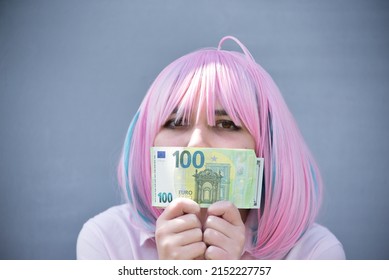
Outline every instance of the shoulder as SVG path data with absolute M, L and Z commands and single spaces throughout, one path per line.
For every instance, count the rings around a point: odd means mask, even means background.
M 285 259 L 326 259 L 328 260 L 345 259 L 345 253 L 342 245 L 340 242 L 330 230 L 323 226 L 315 223 L 305 232 L 296 244 L 291 250 L 288 254 Z
M 77 259 L 131 259 L 140 258 L 139 254 L 141 250 L 141 240 L 147 233 L 134 227 L 130 217 L 131 215 L 129 206 L 126 204 L 116 206 L 112 207 L 90 219 L 84 224 L 79 234 L 77 242 Z
M 130 218 L 130 214 L 129 205 L 125 204 L 114 206 L 100 213 L 87 221 L 84 225 L 81 232 L 85 230 L 96 230 L 104 232 L 104 231 L 108 230 L 112 231 L 112 229 L 119 228 L 127 228 L 131 225 L 129 222 Z
M 102 228 L 102 229 L 108 226 L 125 226 L 129 225 L 130 211 L 130 207 L 126 204 L 120 204 L 122 205 L 117 205 L 110 208 L 98 214 L 92 218 L 87 221 L 84 226 L 89 225 Z

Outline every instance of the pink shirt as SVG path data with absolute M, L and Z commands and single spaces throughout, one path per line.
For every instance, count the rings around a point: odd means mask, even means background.
M 128 204 L 122 204 L 111 208 L 88 220 L 84 225 L 78 237 L 77 246 L 77 259 L 123 259 L 125 260 L 158 259 L 158 255 L 154 238 L 154 232 L 150 232 L 145 230 L 140 230 L 132 225 L 129 218 L 130 212 Z M 326 228 L 317 224 L 313 224 L 307 231 L 288 254 L 284 259 L 345 259 L 345 254 L 342 245 L 332 233 Z

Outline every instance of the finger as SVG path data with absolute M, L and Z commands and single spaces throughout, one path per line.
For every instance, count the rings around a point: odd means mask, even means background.
M 197 228 L 198 229 L 193 229 L 176 234 L 173 234 L 163 235 L 159 232 L 156 233 L 156 237 L 158 242 L 158 246 L 161 248 L 169 250 L 173 249 L 173 248 L 187 245 L 191 243 L 195 243 L 203 240 L 203 234 L 201 229 Z
M 185 214 L 182 216 L 178 217 L 171 220 L 164 220 L 163 218 L 159 217 L 157 220 L 156 227 L 156 231 L 155 233 L 157 238 L 160 238 L 166 235 L 176 234 L 192 229 L 197 229 L 201 230 L 202 228 L 201 222 L 195 214 Z
M 238 258 L 241 256 L 244 246 L 245 239 L 244 232 L 237 230 L 231 235 L 233 237 L 228 237 L 223 233 L 210 228 L 208 228 L 204 231 L 203 238 L 204 242 L 209 246 L 213 246 L 222 249 L 227 252 L 233 258 Z
M 156 231 L 156 235 L 155 235 L 158 254 L 161 259 L 184 259 L 193 258 L 198 257 L 199 255 L 203 256 L 204 255 L 206 244 L 202 241 L 203 235 L 201 228 L 195 228 L 177 234 L 168 232 L 169 231 L 164 232 L 158 229 Z M 190 245 L 200 243 L 201 244 L 194 247 L 194 252 L 186 252 L 181 248 L 185 248 Z M 197 247 L 200 246 L 203 250 Z
M 208 208 L 208 212 L 207 212 L 209 216 L 214 215 L 212 216 L 217 216 L 221 217 L 230 223 L 237 226 L 243 224 L 239 211 L 236 206 L 232 203 L 228 201 L 218 201 L 213 204 Z
M 223 233 L 227 236 L 229 236 L 237 226 L 234 225 L 227 221 L 221 217 L 214 216 L 212 215 L 213 216 L 208 216 L 203 226 L 204 229 L 211 228 L 215 230 Z
M 200 241 L 195 243 L 189 244 L 180 248 L 181 259 L 199 259 L 203 258 L 204 255 L 207 248 L 204 242 Z
M 189 244 L 203 241 L 203 233 L 201 229 L 199 228 L 192 228 L 194 229 L 187 230 L 173 236 L 177 245 L 184 246 Z
M 187 260 L 192 259 L 201 258 L 205 255 L 206 246 L 204 242 L 200 241 L 201 242 L 192 243 L 185 246 L 182 246 L 173 248 L 167 253 L 163 250 L 158 250 L 159 259 L 166 259 Z
M 172 201 L 163 212 L 160 217 L 166 220 L 170 220 L 183 215 L 186 214 L 194 214 L 198 216 L 199 216 L 200 210 L 200 206 L 194 201 L 190 199 L 184 198 L 177 198 Z
M 231 255 L 226 251 L 219 247 L 213 246 L 209 246 L 206 250 L 204 255 L 206 260 L 225 260 L 232 259 Z
M 243 249 L 245 241 L 245 227 L 243 223 L 240 225 L 236 226 L 225 220 L 221 217 L 212 216 L 208 216 L 204 228 L 203 240 L 207 245 L 219 248 L 225 252 L 227 252 L 228 258 L 237 259 L 241 256 Z M 227 258 L 225 255 L 223 258 Z
M 233 241 L 229 239 L 226 235 L 219 231 L 215 230 L 211 228 L 208 228 L 204 230 L 203 236 L 203 240 L 206 244 L 206 245 L 210 246 L 225 247 L 230 245 Z
M 179 233 L 187 230 L 194 229 L 196 228 L 201 229 L 202 227 L 201 223 L 198 217 L 194 214 L 185 214 L 183 215 L 178 217 L 171 220 L 167 221 L 171 230 L 170 231 L 174 233 Z

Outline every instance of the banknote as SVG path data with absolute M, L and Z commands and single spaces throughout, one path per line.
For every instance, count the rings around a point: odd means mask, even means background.
M 152 147 L 151 152 L 152 194 L 152 205 L 158 207 L 165 207 L 175 198 L 182 197 L 189 198 L 197 202 L 200 206 L 205 208 L 217 201 L 226 200 L 233 202 L 239 208 L 260 208 L 264 158 L 257 158 L 254 150 L 244 149 L 226 149 L 204 148 L 180 147 Z

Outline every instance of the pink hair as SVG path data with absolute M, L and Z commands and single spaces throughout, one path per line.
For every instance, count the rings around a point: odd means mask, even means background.
M 151 86 L 129 128 L 118 170 L 120 184 L 124 189 L 135 217 L 134 222 L 140 227 L 145 227 L 151 230 L 155 230 L 155 222 L 162 210 L 151 206 L 150 149 L 158 132 L 174 110 L 178 109 L 177 118 L 190 116 L 196 106 L 206 106 L 208 122 L 213 126 L 215 105 L 218 101 L 236 125 L 243 124 L 255 139 L 257 156 L 265 158 L 263 194 L 261 208 L 258 212 L 258 225 L 251 253 L 259 259 L 282 259 L 307 229 L 315 220 L 321 201 L 322 182 L 318 168 L 299 131 L 294 119 L 286 105 L 278 88 L 268 73 L 256 63 L 245 46 L 234 37 L 228 36 L 221 40 L 217 49 L 202 49 L 179 58 L 166 67 L 158 76 Z M 232 39 L 242 48 L 243 53 L 221 50 L 221 45 L 227 39 Z

